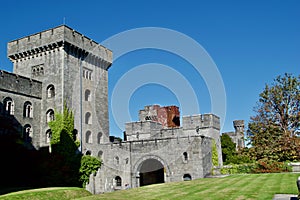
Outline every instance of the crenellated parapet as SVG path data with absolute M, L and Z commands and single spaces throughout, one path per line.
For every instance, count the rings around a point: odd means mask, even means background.
M 140 121 L 136 122 L 125 123 L 126 132 L 126 136 L 128 141 L 139 140 L 146 139 L 150 139 L 152 134 L 153 135 L 154 135 L 159 132 L 163 128 L 161 124 L 157 122 L 149 121 Z
M 213 114 L 201 114 L 203 115 L 198 114 L 200 115 L 183 116 L 182 119 L 183 123 L 182 124 L 182 128 L 185 129 L 201 129 L 212 128 L 218 130 L 220 130 L 220 118 L 217 116 Z
M 238 132 L 243 133 L 244 131 L 244 120 L 234 120 L 233 123 L 233 125 L 237 133 Z
M 25 59 L 30 59 L 41 56 L 44 54 L 50 54 L 56 51 L 60 51 L 62 46 L 68 53 L 70 52 L 72 56 L 78 57 L 97 66 L 106 66 L 106 70 L 112 63 L 112 51 L 74 30 L 65 25 L 62 25 L 55 28 L 50 29 L 45 31 L 15 40 L 8 43 L 7 50 L 9 59 L 13 62 L 19 62 Z

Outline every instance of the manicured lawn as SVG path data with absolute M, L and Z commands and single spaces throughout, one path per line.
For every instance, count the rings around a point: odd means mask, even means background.
M 132 200 L 165 199 L 185 200 L 192 199 L 218 200 L 222 199 L 227 200 L 231 199 L 236 200 L 249 199 L 266 199 L 271 200 L 275 194 L 297 194 L 296 180 L 300 174 L 286 173 L 262 174 L 233 175 L 221 178 L 211 178 L 199 179 L 191 181 L 162 184 L 151 185 L 143 187 L 97 195 L 93 195 L 81 188 L 47 188 L 21 191 L 0 196 L 0 200 L 7 199 L 32 199 L 36 200 L 45 199 L 57 199 L 61 200 L 66 199 L 77 199 L 84 200 L 107 199 L 113 200 L 128 199 Z
M 271 200 L 275 194 L 281 193 L 284 194 L 297 194 L 297 189 L 296 182 L 297 178 L 300 174 L 284 173 L 279 173 L 277 174 L 260 174 L 238 175 L 234 175 L 222 178 L 209 178 L 190 181 L 163 184 L 151 185 L 143 187 L 103 194 L 90 196 L 81 198 L 83 200 L 106 199 L 114 200 L 124 199 L 137 200 L 160 199 L 175 199 L 182 200 L 193 199 L 218 200 L 222 199 L 227 200 L 232 199 L 237 200 L 248 199 L 246 200 L 255 199 L 266 199 Z
M 22 200 L 62 200 L 73 199 L 88 196 L 92 194 L 81 188 L 76 188 L 68 187 L 66 188 L 46 188 L 30 190 L 26 190 L 17 192 L 15 192 L 0 196 L 0 200 Z

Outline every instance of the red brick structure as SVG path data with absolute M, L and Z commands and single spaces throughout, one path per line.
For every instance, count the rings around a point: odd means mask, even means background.
M 161 123 L 164 128 L 179 127 L 180 127 L 180 114 L 179 107 L 172 105 L 174 106 L 167 106 L 161 107 L 158 105 L 152 105 L 148 106 L 145 106 L 144 110 L 140 110 L 139 113 L 139 117 L 140 121 L 145 121 L 149 120 Z

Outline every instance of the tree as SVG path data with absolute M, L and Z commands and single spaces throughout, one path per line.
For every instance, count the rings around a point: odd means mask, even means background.
M 51 171 L 48 176 L 50 181 L 52 181 L 54 185 L 58 185 L 71 186 L 79 185 L 79 171 L 81 158 L 81 154 L 77 153 L 78 151 L 79 143 L 74 135 L 74 116 L 72 112 L 68 108 L 65 103 L 64 108 L 62 113 L 55 112 L 55 120 L 48 123 L 52 133 L 50 143 L 52 152 L 49 160 L 54 161 L 51 163 L 46 162 L 45 166 L 51 165 Z
M 278 161 L 295 160 L 300 160 L 299 149 L 300 145 L 298 136 L 300 132 L 300 76 L 295 77 L 290 74 L 284 74 L 284 76 L 278 76 L 272 85 L 266 85 L 263 91 L 260 95 L 259 101 L 255 109 L 256 115 L 252 117 L 248 125 L 248 129 L 247 133 L 251 144 L 255 150 L 255 155 L 257 160 L 264 158 Z
M 89 181 L 90 174 L 94 173 L 94 175 L 101 166 L 102 162 L 102 161 L 95 157 L 93 157 L 89 155 L 83 155 L 81 159 L 81 165 L 79 170 L 80 174 L 80 181 L 82 182 L 82 186 L 85 187 L 86 184 L 90 182 Z
M 52 132 L 50 144 L 53 152 L 66 155 L 67 156 L 75 154 L 75 151 L 78 149 L 79 145 L 79 141 L 76 141 L 76 137 L 74 135 L 74 116 L 72 112 L 68 108 L 66 104 L 65 103 L 64 108 L 62 113 L 56 112 L 55 113 L 55 120 L 49 122 L 49 126 Z
M 228 164 L 231 157 L 235 155 L 236 153 L 236 145 L 227 134 L 222 134 L 221 139 L 222 154 L 223 162 L 226 164 Z

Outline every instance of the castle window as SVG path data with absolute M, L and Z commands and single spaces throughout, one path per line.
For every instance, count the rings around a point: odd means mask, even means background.
M 49 122 L 54 120 L 54 111 L 51 109 L 49 109 L 46 113 L 46 122 L 49 123 Z
M 85 90 L 85 101 L 91 101 L 91 94 L 90 90 L 86 89 L 88 90 Z
M 117 187 L 121 187 L 122 185 L 122 180 L 120 176 L 116 176 L 115 179 L 115 183 Z
M 183 160 L 186 161 L 188 160 L 188 156 L 187 152 L 184 152 L 183 155 Z
M 192 180 L 192 178 L 190 174 L 184 174 L 183 179 L 184 181 L 188 181 Z
M 129 162 L 129 158 L 126 158 L 125 161 L 126 164 L 130 163 Z
M 32 118 L 33 116 L 33 107 L 31 103 L 31 102 L 28 101 L 24 103 L 24 107 L 23 116 L 28 118 Z
M 91 155 L 93 153 L 89 150 L 87 151 L 86 151 L 85 155 Z
M 85 115 L 85 123 L 88 124 L 92 124 L 92 117 L 90 112 L 87 112 Z
M 23 129 L 23 137 L 24 141 L 29 142 L 33 141 L 32 140 L 32 133 L 33 131 L 31 125 L 27 124 L 26 124 Z
M 87 131 L 86 134 L 86 143 L 87 143 L 91 144 L 92 142 L 92 135 L 91 131 Z
M 97 136 L 97 143 L 100 144 L 102 139 L 102 132 L 99 132 Z
M 14 104 L 13 100 L 9 97 L 8 97 L 4 99 L 4 105 L 6 113 L 10 115 L 14 115 Z
M 43 75 L 44 73 L 44 69 L 43 64 L 39 64 L 41 65 L 32 66 L 32 74 L 33 78 L 35 76 Z
M 92 71 L 86 68 L 84 68 L 82 72 L 82 74 L 83 78 L 88 80 L 92 80 Z
M 103 151 L 99 151 L 98 154 L 98 156 L 101 160 L 103 156 Z
M 117 155 L 114 159 L 115 165 L 119 165 L 119 157 Z
M 47 87 L 47 98 L 53 98 L 55 95 L 55 89 L 54 85 L 50 85 L 48 86 Z
M 52 133 L 51 129 L 48 129 L 46 132 L 46 142 L 47 144 L 50 143 L 52 135 Z

